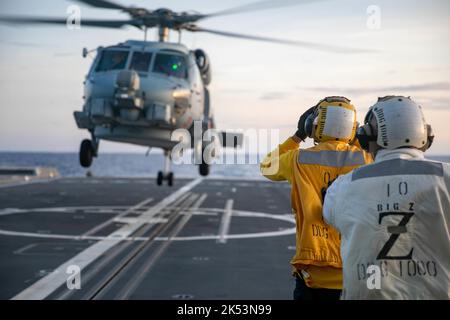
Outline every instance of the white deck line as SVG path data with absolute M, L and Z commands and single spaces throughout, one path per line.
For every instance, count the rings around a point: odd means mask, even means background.
M 137 210 L 142 207 L 146 206 L 148 204 L 152 201 L 153 201 L 153 198 L 149 198 L 145 200 L 130 208 L 126 210 L 120 214 L 111 218 L 104 222 L 86 231 L 82 236 L 82 237 L 94 235 L 94 234 L 108 225 L 114 222 L 116 219 L 124 217 L 130 213 L 131 213 Z
M 219 238 L 217 242 L 220 243 L 226 243 L 227 241 L 227 237 L 230 225 L 232 212 L 232 209 L 234 201 L 233 199 L 228 199 L 226 202 L 224 212 L 222 216 L 221 223 L 219 229 Z

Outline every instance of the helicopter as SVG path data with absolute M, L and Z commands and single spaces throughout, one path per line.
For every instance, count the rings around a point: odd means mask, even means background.
M 73 113 L 78 128 L 89 131 L 91 139 L 82 140 L 79 151 L 79 160 L 82 167 L 89 168 L 98 153 L 100 140 L 106 140 L 163 149 L 165 160 L 164 169 L 158 172 L 156 182 L 161 186 L 165 180 L 169 186 L 173 186 L 174 174 L 170 171 L 171 159 L 171 151 L 178 142 L 171 139 L 171 134 L 178 129 L 186 129 L 194 136 L 194 123 L 200 122 L 203 130 L 214 129 L 215 125 L 208 87 L 212 80 L 212 71 L 210 58 L 203 49 L 192 50 L 181 43 L 181 32 L 200 32 L 236 38 L 307 47 L 312 49 L 336 52 L 355 52 L 359 50 L 308 42 L 287 40 L 208 29 L 200 27 L 196 23 L 201 20 L 214 17 L 301 3 L 277 1 L 261 1 L 209 14 L 203 14 L 196 12 L 177 12 L 164 8 L 154 10 L 124 5 L 108 0 L 75 0 L 91 7 L 112 10 L 119 10 L 129 15 L 129 20 L 107 20 L 85 19 L 81 20 L 81 26 L 98 27 L 116 29 L 128 26 L 136 27 L 144 31 L 144 40 L 129 40 L 105 47 L 101 46 L 93 50 L 83 49 L 83 58 L 95 51 L 96 55 L 85 78 L 82 110 Z M 67 25 L 68 20 L 61 18 L 43 18 L 12 16 L 1 16 L 0 22 L 20 24 L 42 24 Z M 219 138 L 221 146 L 236 148 L 243 145 L 243 134 L 230 132 L 220 132 Z M 202 155 L 208 143 L 201 139 L 192 143 L 192 147 L 201 160 L 198 164 L 200 175 L 205 176 L 209 174 L 209 164 L 203 160 Z M 157 28 L 158 41 L 147 41 L 147 31 L 152 28 Z M 178 43 L 168 42 L 170 30 L 180 33 Z

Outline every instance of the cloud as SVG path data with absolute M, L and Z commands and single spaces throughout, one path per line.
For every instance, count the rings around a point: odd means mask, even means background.
M 78 55 L 76 53 L 72 52 L 57 52 L 52 55 L 56 58 L 71 57 Z
M 430 103 L 425 105 L 426 110 L 427 109 L 436 110 L 446 110 L 446 111 L 450 110 L 450 105 L 447 100 L 445 103 L 444 101 L 434 101 Z
M 443 91 L 450 90 L 450 82 L 435 82 L 433 83 L 421 84 L 417 84 L 401 86 L 393 86 L 357 88 L 331 87 L 304 87 L 299 89 L 305 90 L 325 92 L 329 92 L 331 94 L 335 94 L 336 92 L 354 95 L 374 94 L 377 95 L 381 93 L 397 94 L 395 93 L 411 94 L 419 92 L 438 91 Z
M 0 42 L 3 43 L 1 44 L 7 45 L 19 47 L 32 48 L 37 48 L 48 47 L 48 45 L 40 43 L 25 42 L 17 41 L 13 41 L 5 40 Z
M 415 99 L 417 102 L 421 104 L 424 109 L 425 110 L 429 109 L 430 110 L 443 110 L 450 111 L 450 99 L 446 98 L 428 97 L 421 96 L 417 96 Z
M 231 94 L 246 94 L 255 92 L 253 90 L 245 89 L 226 88 L 225 88 L 220 90 L 221 92 Z
M 262 100 L 281 100 L 286 98 L 288 94 L 289 93 L 284 92 L 274 91 L 270 92 L 270 91 L 261 95 L 259 99 Z

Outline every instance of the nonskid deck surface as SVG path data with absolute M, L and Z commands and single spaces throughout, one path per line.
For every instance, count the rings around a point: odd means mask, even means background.
M 285 183 L 274 183 L 262 180 L 212 179 L 177 179 L 174 187 L 158 187 L 152 179 L 119 178 L 65 178 L 56 180 L 0 188 L 0 299 L 33 299 L 290 299 L 293 287 L 289 262 L 295 250 L 295 223 L 290 212 L 290 186 Z M 77 290 L 78 279 L 81 288 Z
M 35 299 L 291 299 L 293 286 L 289 262 L 295 250 L 295 223 L 290 212 L 290 189 L 288 184 L 260 180 L 212 179 L 178 179 L 174 187 L 158 187 L 153 180 L 130 178 L 64 178 L 58 180 L 0 188 L 0 299 Z

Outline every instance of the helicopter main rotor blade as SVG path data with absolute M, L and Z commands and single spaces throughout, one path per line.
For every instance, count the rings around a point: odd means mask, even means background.
M 264 0 L 255 2 L 216 12 L 208 14 L 195 13 L 177 17 L 177 20 L 182 23 L 194 23 L 200 20 L 220 16 L 230 15 L 269 9 L 305 4 L 323 1 L 331 1 L 329 0 L 281 0 L 277 1 L 269 0 Z
M 112 1 L 106 0 L 75 0 L 77 1 L 91 6 L 96 8 L 109 9 L 116 9 L 121 10 L 129 14 L 134 18 L 141 18 L 144 16 L 148 16 L 152 14 L 152 12 L 144 8 L 133 7 L 131 6 L 127 7 Z
M 15 24 L 47 24 L 66 25 L 70 25 L 70 21 L 66 18 L 39 18 L 25 17 L 9 16 L 7 17 L 0 17 L 0 22 Z M 85 19 L 81 19 L 80 22 L 81 26 L 99 27 L 110 28 L 121 28 L 127 25 L 130 25 L 138 27 L 140 25 L 134 20 L 103 20 Z
M 201 32 L 219 35 L 228 37 L 244 39 L 266 42 L 276 43 L 281 44 L 303 47 L 310 49 L 328 52 L 353 54 L 356 53 L 374 53 L 375 51 L 371 50 L 361 49 L 323 44 L 316 43 L 304 41 L 290 40 L 267 37 L 251 35 L 222 31 L 202 28 L 197 26 L 188 26 L 186 30 L 194 32 Z
M 111 1 L 103 0 L 76 0 L 76 1 L 84 3 L 93 7 L 108 9 L 112 9 L 127 10 L 128 8 L 124 6 Z
M 212 13 L 203 15 L 202 18 L 206 18 L 220 16 L 236 14 L 264 10 L 289 6 L 299 5 L 312 3 L 324 1 L 330 1 L 328 0 L 281 0 L 277 1 L 267 0 L 263 0 L 227 9 Z

